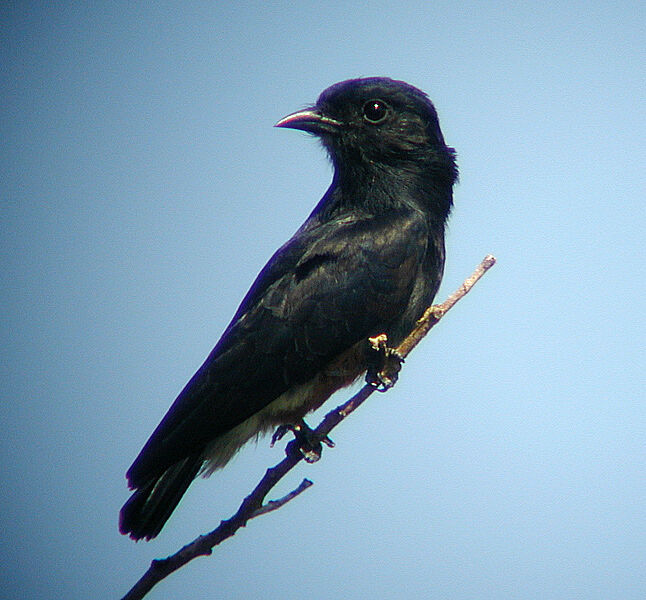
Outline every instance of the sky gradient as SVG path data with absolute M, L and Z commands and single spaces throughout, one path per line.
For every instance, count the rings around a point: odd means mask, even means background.
M 447 266 L 439 300 L 456 288 L 488 252 L 499 262 L 408 359 L 395 390 L 372 398 L 334 432 L 335 449 L 325 449 L 321 462 L 297 467 L 275 493 L 282 496 L 308 476 L 316 485 L 282 509 L 252 522 L 208 558 L 198 559 L 159 585 L 148 598 L 228 599 L 375 598 L 642 600 L 646 595 L 646 402 L 644 236 L 645 210 L 645 8 L 639 2 L 504 3 L 404 2 L 349 6 L 344 3 L 165 3 L 3 3 L 0 42 L 0 225 L 2 332 L 0 355 L 2 500 L 0 556 L 0 595 L 6 599 L 119 598 L 155 558 L 165 556 L 230 516 L 265 471 L 282 457 L 282 446 L 270 450 L 266 438 L 247 447 L 226 470 L 193 485 L 158 539 L 137 545 L 117 532 L 117 513 L 128 494 L 124 473 L 175 397 L 214 345 L 256 274 L 276 248 L 296 230 L 329 185 L 331 169 L 320 146 L 305 133 L 271 129 L 279 118 L 313 102 L 324 88 L 346 78 L 379 75 L 402 79 L 427 91 L 437 108 L 445 138 L 457 151 L 461 175 L 447 237 Z

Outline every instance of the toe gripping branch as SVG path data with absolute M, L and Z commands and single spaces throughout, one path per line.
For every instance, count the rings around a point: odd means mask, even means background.
M 326 435 L 321 436 L 311 429 L 303 419 L 298 424 L 284 424 L 279 426 L 272 436 L 270 446 L 272 447 L 290 431 L 294 434 L 294 439 L 288 443 L 285 451 L 288 456 L 296 453 L 302 455 L 305 461 L 309 463 L 317 462 L 320 459 L 322 450 L 322 443 L 331 448 L 335 446 L 334 442 Z
M 404 358 L 396 349 L 388 347 L 386 334 L 381 334 L 368 339 L 369 344 L 368 348 L 366 382 L 380 392 L 386 392 L 396 383 Z M 293 455 L 302 456 L 309 464 L 320 460 L 323 443 L 329 447 L 334 447 L 334 442 L 326 435 L 319 435 L 307 425 L 303 419 L 298 422 L 280 425 L 273 434 L 270 442 L 272 447 L 289 432 L 293 433 L 294 439 L 288 443 L 285 451 L 288 456 Z
M 368 356 L 368 366 L 366 376 L 366 382 L 375 387 L 377 391 L 384 392 L 388 391 L 396 382 L 398 378 L 404 358 L 395 348 L 388 347 L 387 343 L 388 341 L 386 334 L 381 334 L 372 338 L 368 338 L 369 345 Z

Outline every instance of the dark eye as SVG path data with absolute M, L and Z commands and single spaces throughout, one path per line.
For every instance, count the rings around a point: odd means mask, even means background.
M 364 119 L 371 123 L 376 124 L 383 122 L 389 114 L 389 108 L 388 104 L 381 100 L 377 99 L 373 99 L 366 102 L 363 107 L 363 115 Z

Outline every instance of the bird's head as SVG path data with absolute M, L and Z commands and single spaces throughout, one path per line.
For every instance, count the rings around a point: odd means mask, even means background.
M 433 171 L 437 175 L 444 171 L 444 176 L 451 185 L 457 176 L 453 150 L 446 146 L 439 124 L 436 110 L 426 94 L 407 83 L 386 78 L 364 78 L 344 81 L 331 86 L 320 95 L 315 105 L 307 109 L 290 114 L 279 121 L 275 126 L 307 131 L 320 137 L 337 169 L 352 165 L 360 166 L 364 169 L 371 166 L 410 170 Z

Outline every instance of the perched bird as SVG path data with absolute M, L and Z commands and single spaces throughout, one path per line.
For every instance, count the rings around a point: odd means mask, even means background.
M 399 344 L 434 298 L 440 284 L 445 260 L 444 227 L 452 205 L 452 188 L 458 177 L 454 151 L 445 144 L 434 105 L 422 91 L 403 82 L 384 78 L 364 78 L 340 82 L 323 91 L 313 107 L 286 116 L 275 126 L 303 130 L 319 137 L 335 168 L 331 185 L 302 226 L 271 258 L 258 276 L 214 349 L 178 396 L 126 474 L 133 493 L 120 512 L 120 531 L 135 539 L 156 537 L 197 474 L 207 475 L 224 466 L 246 441 L 279 425 L 301 423 L 305 414 L 319 407 L 334 391 L 353 382 L 367 369 L 368 337 L 386 333 L 390 347 Z

